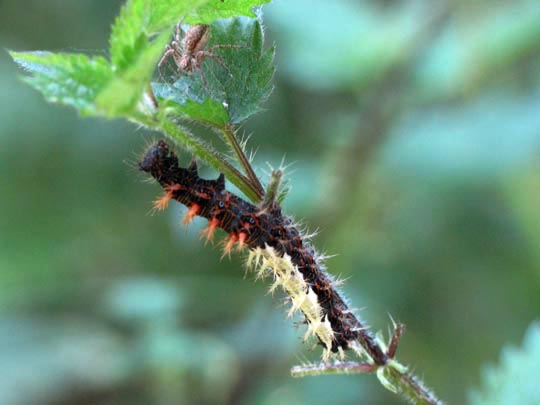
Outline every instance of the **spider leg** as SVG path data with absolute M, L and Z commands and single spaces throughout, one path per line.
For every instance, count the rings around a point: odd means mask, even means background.
M 158 71 L 162 81 L 166 81 L 163 74 L 163 68 L 169 61 L 170 56 L 174 56 L 175 50 L 175 49 L 168 45 L 167 45 L 166 49 L 163 55 L 159 61 L 157 67 L 158 65 Z
M 182 35 L 181 22 L 180 22 L 176 25 L 176 29 L 175 38 L 178 42 L 180 42 L 182 41 Z
M 207 90 L 208 90 L 208 82 L 206 78 L 206 76 L 202 68 L 199 69 L 199 70 L 201 77 L 203 81 L 204 88 Z
M 205 57 L 209 57 L 216 61 L 218 64 L 226 70 L 231 78 L 233 77 L 231 70 L 228 67 L 220 56 L 212 52 L 208 51 L 200 51 L 198 56 L 202 61 Z
M 197 56 L 195 56 L 189 59 L 189 63 L 186 69 L 182 70 L 181 71 L 185 73 L 192 81 L 193 77 L 193 74 L 198 72 L 201 76 L 205 88 L 208 88 L 208 83 L 206 79 L 206 77 L 201 67 L 202 62 L 201 58 L 200 60 Z
M 241 45 L 221 44 L 223 45 L 214 45 L 207 49 L 209 50 L 206 50 L 210 52 L 213 51 L 215 49 L 219 49 L 236 48 L 234 49 L 243 48 L 247 48 L 247 46 Z

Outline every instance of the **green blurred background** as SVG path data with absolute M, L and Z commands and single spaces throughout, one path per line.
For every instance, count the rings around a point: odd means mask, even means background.
M 447 403 L 466 403 L 470 390 L 481 385 L 483 366 L 497 362 L 504 345 L 520 345 L 529 324 L 540 316 L 540 2 L 536 0 L 346 1 L 278 0 L 263 9 L 268 43 L 277 43 L 275 90 L 264 111 L 246 124 L 263 178 L 267 163 L 294 162 L 288 176 L 292 190 L 285 204 L 286 211 L 321 231 L 314 243 L 321 250 L 338 256 L 327 262 L 331 272 L 348 279 L 343 291 L 375 330 L 387 330 L 390 315 L 408 326 L 398 353 Z M 104 52 L 109 30 L 122 1 L 0 0 L 0 196 L 0 404 L 167 404 L 190 403 L 256 404 L 392 404 L 400 402 L 371 376 L 339 376 L 290 379 L 290 366 L 318 358 L 320 351 L 300 342 L 304 331 L 286 319 L 282 297 L 267 295 L 268 284 L 244 275 L 241 257 L 220 260 L 221 251 L 198 241 L 199 220 L 187 230 L 178 224 L 183 210 L 176 206 L 159 215 L 148 215 L 159 187 L 145 183 L 133 164 L 153 135 L 125 122 L 79 118 L 74 110 L 46 103 L 41 96 L 19 80 L 20 73 L 4 49 Z

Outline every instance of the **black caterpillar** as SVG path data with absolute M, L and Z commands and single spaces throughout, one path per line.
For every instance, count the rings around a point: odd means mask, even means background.
M 196 215 L 206 218 L 209 222 L 204 234 L 210 239 L 217 228 L 221 228 L 230 235 L 225 251 L 230 252 L 235 243 L 252 250 L 273 248 L 281 257 L 288 255 L 292 263 L 298 270 L 308 287 L 314 292 L 322 314 L 321 322 L 329 322 L 332 332 L 331 344 L 325 343 L 318 334 L 319 343 L 326 349 L 334 353 L 353 348 L 358 341 L 376 365 L 385 365 L 388 361 L 388 356 L 376 342 L 373 336 L 361 322 L 349 309 L 340 295 L 333 286 L 332 281 L 317 262 L 315 250 L 305 242 L 290 217 L 284 216 L 276 203 L 271 208 L 263 208 L 252 204 L 225 190 L 225 177 L 222 173 L 215 181 L 199 178 L 196 163 L 192 162 L 188 168 L 179 167 L 178 158 L 165 141 L 161 140 L 147 150 L 139 165 L 140 170 L 148 173 L 165 189 L 165 195 L 155 203 L 157 208 L 164 207 L 171 198 L 189 207 L 186 219 L 187 223 Z M 304 312 L 306 323 L 310 324 L 314 321 Z

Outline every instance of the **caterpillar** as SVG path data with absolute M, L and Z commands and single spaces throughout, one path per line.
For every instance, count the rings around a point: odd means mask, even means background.
M 275 280 L 271 290 L 281 286 L 291 298 L 292 304 L 290 315 L 299 310 L 304 314 L 308 329 L 306 336 L 314 335 L 323 347 L 323 360 L 327 361 L 332 353 L 344 357 L 344 350 L 353 350 L 363 356 L 367 354 L 369 359 L 379 366 L 388 364 L 389 358 L 367 328 L 349 308 L 335 287 L 333 280 L 325 271 L 315 251 L 303 237 L 291 218 L 282 214 L 280 206 L 276 203 L 267 208 L 252 204 L 226 190 L 224 174 L 220 174 L 216 180 L 201 179 L 198 174 L 197 165 L 194 160 L 187 168 L 180 167 L 177 156 L 165 141 L 160 140 L 146 151 L 139 164 L 139 169 L 151 175 L 164 188 L 164 194 L 154 204 L 156 209 L 164 208 L 170 200 L 175 200 L 189 208 L 183 222 L 188 223 L 197 215 L 208 219 L 208 224 L 203 231 L 204 238 L 211 239 L 217 228 L 223 229 L 228 235 L 224 253 L 230 253 L 236 245 L 238 249 L 246 247 L 250 251 L 248 262 L 261 276 L 272 274 Z

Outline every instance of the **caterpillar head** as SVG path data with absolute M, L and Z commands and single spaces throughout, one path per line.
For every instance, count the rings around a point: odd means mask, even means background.
M 169 145 L 164 141 L 160 139 L 157 143 L 148 149 L 139 165 L 139 169 L 150 174 L 156 179 L 160 180 L 169 173 L 169 169 L 178 165 L 178 161 L 175 154 L 169 150 Z

